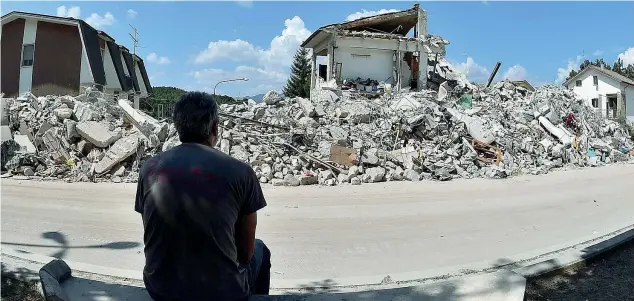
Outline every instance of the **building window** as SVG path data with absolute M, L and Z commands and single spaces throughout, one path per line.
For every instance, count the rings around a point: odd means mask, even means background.
M 593 83 L 595 86 L 598 85 L 598 76 L 593 76 Z
M 594 108 L 598 108 L 599 107 L 599 103 L 598 98 L 593 98 L 592 101 L 592 105 Z
M 22 67 L 28 67 L 33 66 L 34 58 L 34 44 L 26 44 L 28 45 L 23 45 L 22 58 Z
M 576 85 L 577 87 L 581 87 L 582 85 L 582 81 L 580 80 L 576 80 Z
M 105 54 L 105 48 L 101 48 L 101 53 L 102 63 L 104 62 Z

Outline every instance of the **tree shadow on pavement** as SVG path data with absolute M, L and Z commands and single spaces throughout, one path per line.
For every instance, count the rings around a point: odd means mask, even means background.
M 251 300 L 258 301 L 288 301 L 292 300 L 311 301 L 337 301 L 368 300 L 378 301 L 397 300 L 443 301 L 458 301 L 468 297 L 472 300 L 493 300 L 500 297 L 504 297 L 511 292 L 523 289 L 524 279 L 508 271 L 495 272 L 496 277 L 489 277 L 488 281 L 479 283 L 475 278 L 458 278 L 404 287 L 376 290 L 369 288 L 364 291 L 352 292 L 341 292 L 345 290 L 350 291 L 350 287 L 340 287 L 335 281 L 328 279 L 303 285 L 300 292 L 269 296 L 256 296 Z
M 590 246 L 582 251 L 586 260 L 579 264 L 560 269 L 554 260 L 550 260 L 546 263 L 557 270 L 535 277 L 528 278 L 524 301 L 565 301 L 590 300 L 595 301 L 634 300 L 634 239 L 622 245 L 590 258 L 586 258 L 593 255 L 599 246 Z
M 113 242 L 104 244 L 88 245 L 71 246 L 65 234 L 57 231 L 45 232 L 41 234 L 42 238 L 51 240 L 58 245 L 33 244 L 2 242 L 2 245 L 22 247 L 36 247 L 55 248 L 59 248 L 59 251 L 47 256 L 64 259 L 67 253 L 71 249 L 90 249 L 92 248 L 97 249 L 101 248 L 110 249 L 129 249 L 137 247 L 141 245 L 139 242 L 124 241 L 118 242 Z
M 1 286 L 0 290 L 1 294 L 1 299 L 4 301 L 43 301 L 44 298 L 39 291 L 38 286 L 38 275 L 34 271 L 24 268 L 8 269 L 3 261 L 1 264 Z

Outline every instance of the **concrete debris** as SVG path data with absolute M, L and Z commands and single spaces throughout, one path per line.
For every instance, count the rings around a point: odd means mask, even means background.
M 357 91 L 331 88 L 311 91 L 311 99 L 284 97 L 273 91 L 266 94 L 261 104 L 251 101 L 220 105 L 220 131 L 217 149 L 252 166 L 260 182 L 280 186 L 319 185 L 358 185 L 387 181 L 450 180 L 456 178 L 504 178 L 521 174 L 544 174 L 556 169 L 596 166 L 634 160 L 634 145 L 628 128 L 615 121 L 604 119 L 582 100 L 561 87 L 546 85 L 531 93 L 509 81 L 494 83 L 488 88 L 472 84 L 455 74 L 441 61 L 434 68 L 443 75 L 437 79 L 439 91 L 399 92 L 387 91 L 378 97 L 369 97 Z M 33 97 L 26 95 L 18 99 L 8 99 L 11 134 L 19 137 L 2 142 L 3 168 L 15 175 L 74 181 L 98 181 L 133 182 L 137 180 L 139 168 L 153 154 L 170 149 L 180 144 L 175 128 L 132 108 L 126 100 L 112 101 L 100 96 L 100 92 L 94 90 L 76 97 L 64 96 Z
M 104 181 L 121 182 L 137 182 L 139 167 L 144 161 L 162 150 L 164 144 L 175 145 L 178 138 L 167 139 L 169 132 L 167 123 L 157 121 L 151 117 L 135 109 L 125 100 L 116 101 L 94 88 L 89 88 L 77 96 L 54 96 L 36 97 L 29 93 L 14 99 L 8 98 L 1 99 L 8 112 L 9 128 L 13 138 L 2 145 L 2 170 L 9 176 L 24 176 L 32 179 L 95 182 Z
M 508 81 L 493 84 L 488 88 L 474 85 L 451 73 L 441 62 L 437 67 L 445 70 L 445 78 L 437 84 L 444 89 L 443 96 L 432 90 L 416 92 L 393 92 L 370 98 L 351 90 L 337 90 L 332 88 L 311 91 L 311 99 L 276 97 L 274 92 L 266 93 L 277 100 L 256 104 L 251 102 L 220 105 L 223 132 L 216 148 L 251 165 L 261 182 L 284 185 L 312 185 L 356 185 L 386 181 L 450 180 L 456 178 L 504 178 L 521 174 L 544 174 L 554 169 L 606 164 L 634 160 L 630 152 L 634 147 L 627 128 L 614 121 L 603 119 L 583 101 L 561 87 L 545 86 L 532 93 Z M 258 111 L 257 123 L 236 117 Z M 574 123 L 568 122 L 570 113 L 574 115 Z M 587 153 L 589 149 L 595 150 L 592 156 Z

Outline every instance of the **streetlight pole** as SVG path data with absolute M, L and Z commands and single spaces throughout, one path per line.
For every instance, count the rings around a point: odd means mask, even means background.
M 248 78 L 238 78 L 234 79 L 229 79 L 220 81 L 214 85 L 213 95 L 216 95 L 216 87 L 221 83 L 237 81 L 248 81 Z

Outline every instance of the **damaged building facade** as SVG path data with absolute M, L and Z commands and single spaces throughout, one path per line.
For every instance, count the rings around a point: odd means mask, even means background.
M 0 89 L 5 96 L 12 97 L 30 92 L 36 96 L 54 95 L 78 95 L 83 87 L 95 86 L 107 94 L 130 99 L 147 97 L 151 92 L 151 85 L 142 59 L 124 47 L 117 44 L 113 38 L 106 33 L 95 29 L 84 21 L 79 19 L 59 17 L 15 11 L 2 16 L 1 59 L 2 60 Z
M 412 9 L 363 18 L 343 23 L 324 26 L 318 29 L 302 43 L 302 47 L 312 49 L 312 66 L 311 89 L 315 88 L 319 80 L 330 82 L 334 80 L 340 86 L 348 86 L 369 92 L 376 92 L 378 83 L 382 82 L 391 86 L 397 91 L 408 86 L 415 90 L 427 89 L 427 74 L 429 61 L 436 61 L 445 56 L 445 47 L 449 42 L 440 37 L 427 34 L 427 12 L 416 3 Z M 319 56 L 325 57 L 326 65 L 316 65 Z M 413 28 L 413 36 L 407 35 Z M 362 85 L 355 84 L 364 80 Z
M 626 119 L 634 122 L 634 81 L 616 72 L 599 67 L 590 65 L 583 69 L 577 74 L 566 81 L 563 85 L 574 92 L 578 96 L 587 102 L 587 104 L 595 108 L 596 112 L 605 118 L 612 119 Z

